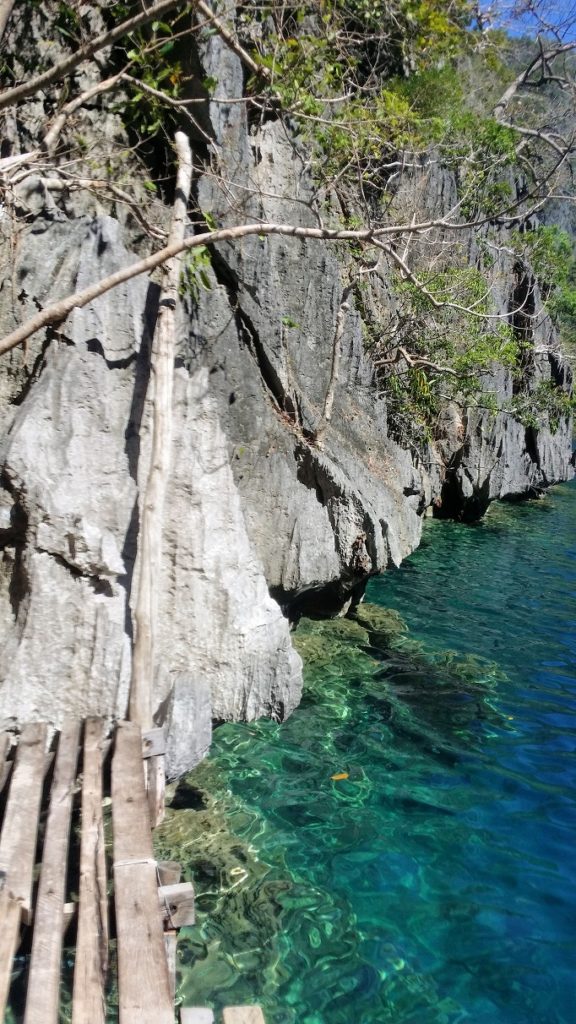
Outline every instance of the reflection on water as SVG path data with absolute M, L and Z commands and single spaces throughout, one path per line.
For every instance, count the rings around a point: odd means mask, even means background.
M 199 924 L 182 938 L 182 996 L 198 1006 L 218 993 L 218 1005 L 260 1001 L 270 1024 L 453 1024 L 572 1024 L 574 1017 L 574 914 L 576 907 L 574 756 L 576 748 L 575 686 L 576 650 L 576 488 L 565 484 L 540 502 L 492 508 L 484 524 L 472 528 L 443 522 L 429 524 L 422 548 L 400 569 L 372 582 L 368 600 L 401 613 L 376 622 L 306 623 L 298 636 L 307 664 L 307 693 L 301 707 L 286 724 L 227 725 L 217 730 L 213 758 L 189 778 L 206 787 L 237 848 L 215 877 L 210 855 L 202 868 L 202 837 L 192 859 L 199 882 Z

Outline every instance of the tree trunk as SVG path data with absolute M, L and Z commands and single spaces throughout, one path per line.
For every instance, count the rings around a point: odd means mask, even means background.
M 15 0 L 0 0 L 0 41 L 2 40 L 7 24 L 15 4 Z
M 165 497 L 170 469 L 172 437 L 172 399 L 175 352 L 175 321 L 181 260 L 180 254 L 163 265 L 163 283 L 157 324 L 152 347 L 149 388 L 152 393 L 152 428 L 150 468 L 141 506 L 141 525 L 139 539 L 139 579 L 133 619 L 135 635 L 129 709 L 131 720 L 138 722 L 144 731 L 152 727 L 152 697 L 155 663 L 155 632 L 157 621 L 158 595 L 161 583 L 162 543 Z M 187 221 L 187 208 L 191 185 L 192 163 L 189 139 L 179 131 L 175 138 L 179 165 L 169 244 L 179 244 L 184 239 Z

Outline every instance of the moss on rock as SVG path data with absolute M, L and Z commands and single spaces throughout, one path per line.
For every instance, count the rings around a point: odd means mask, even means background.
M 408 632 L 407 625 L 396 610 L 382 607 L 368 602 L 359 604 L 353 613 L 355 623 L 368 633 L 371 644 L 384 650 L 400 636 Z

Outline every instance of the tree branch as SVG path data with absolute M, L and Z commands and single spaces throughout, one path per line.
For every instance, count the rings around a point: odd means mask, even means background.
M 0 111 L 17 103 L 65 76 L 85 60 L 93 56 L 103 48 L 116 42 L 127 34 L 157 18 L 178 5 L 176 0 L 159 0 L 155 4 L 119 24 L 112 29 L 97 36 L 80 45 L 72 54 L 46 71 L 21 84 L 6 90 L 0 94 Z
M 3 36 L 13 9 L 15 5 L 15 0 L 0 0 L 0 42 Z
M 508 87 L 502 95 L 494 107 L 492 112 L 494 117 L 497 121 L 501 121 L 508 106 L 515 95 L 520 88 L 528 83 L 528 79 L 530 75 L 539 64 L 543 65 L 555 59 L 555 58 L 576 48 L 576 41 L 560 45 L 550 50 L 539 52 L 524 70 Z M 543 84 L 546 80 L 544 75 L 539 84 Z
M 347 315 L 350 311 L 349 297 L 353 289 L 353 284 L 349 284 L 343 291 L 336 319 L 335 331 L 332 346 L 332 360 L 330 376 L 325 398 L 322 416 L 315 432 L 316 442 L 320 447 L 331 419 L 336 387 L 338 382 L 342 348 L 342 342 Z
M 236 37 L 224 24 L 203 0 L 196 0 L 196 8 L 216 29 L 218 33 L 231 50 L 235 53 L 246 67 L 259 77 L 264 79 L 269 82 L 271 78 L 269 70 L 256 62 L 246 50 L 241 45 Z

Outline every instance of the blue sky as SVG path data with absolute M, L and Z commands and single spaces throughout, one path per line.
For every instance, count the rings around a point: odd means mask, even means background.
M 563 42 L 571 41 L 576 39 L 576 0 L 532 0 L 532 7 L 537 14 L 527 13 L 522 13 L 523 9 L 530 5 L 521 1 L 505 0 L 501 3 L 495 0 L 491 3 L 484 0 L 481 4 L 482 10 L 494 12 L 495 18 L 494 23 L 505 27 L 513 34 L 535 35 L 542 27 L 542 22 L 546 23 L 557 30 Z

